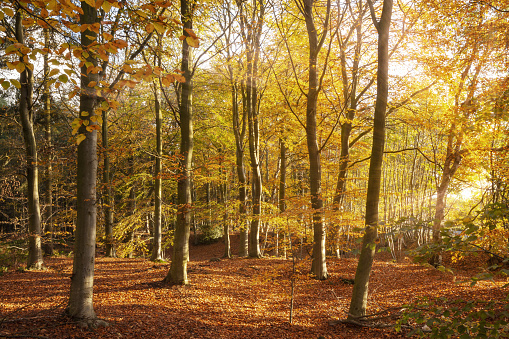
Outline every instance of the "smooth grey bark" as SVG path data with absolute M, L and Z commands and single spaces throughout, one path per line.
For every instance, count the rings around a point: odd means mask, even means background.
M 106 254 L 107 257 L 115 257 L 115 252 L 113 231 L 114 219 L 114 197 L 112 192 L 110 162 L 108 136 L 108 110 L 102 110 L 102 139 L 103 161 L 103 174 L 102 178 L 103 188 L 103 204 L 105 228 Z
M 280 213 L 284 213 L 286 210 L 286 183 L 287 155 L 287 151 L 285 143 L 281 137 L 280 142 L 280 172 L 279 195 L 279 209 Z M 285 235 L 283 238 L 283 248 L 284 246 L 283 254 L 286 259 L 286 233 L 284 230 L 283 232 Z M 276 257 L 279 257 L 279 243 L 276 246 Z M 276 240 L 279 240 L 279 230 L 276 230 L 277 234 Z
M 253 1 L 249 21 L 247 17 L 248 8 L 243 1 L 237 0 L 237 6 L 239 7 L 240 27 L 246 51 L 245 95 L 245 109 L 247 110 L 248 128 L 248 139 L 251 168 L 252 182 L 252 218 L 249 233 L 249 257 L 256 258 L 262 257 L 259 240 L 261 209 L 262 185 L 262 178 L 260 166 L 259 135 L 259 119 L 258 100 L 259 100 L 257 79 L 260 48 L 260 40 L 262 32 L 265 10 L 265 5 L 263 0 Z
M 162 113 L 160 108 L 159 95 L 158 97 L 159 89 L 158 84 L 154 81 L 154 104 L 156 127 L 156 157 L 154 175 L 154 206 L 153 229 L 153 243 L 151 257 L 152 262 L 153 261 L 163 260 L 162 251 L 162 180 L 161 176 L 162 168 Z
M 181 84 L 180 103 L 179 107 L 181 134 L 180 157 L 179 171 L 177 188 L 178 192 L 178 197 L 177 218 L 175 228 L 173 254 L 170 269 L 164 281 L 171 284 L 183 285 L 188 284 L 187 273 L 187 263 L 189 259 L 189 243 L 191 212 L 191 179 L 193 148 L 194 143 L 193 138 L 192 103 L 192 93 L 193 89 L 192 76 L 192 70 L 190 66 L 191 58 L 191 48 L 187 42 L 187 38 L 182 41 L 182 57 L 181 70 L 186 81 Z M 193 25 L 193 11 L 191 2 L 186 0 L 181 0 L 181 20 L 183 23 L 183 36 L 190 36 L 186 29 L 192 29 Z
M 28 211 L 28 221 L 29 239 L 27 265 L 27 269 L 42 269 L 43 263 L 41 240 L 41 221 L 39 200 L 38 167 L 38 158 L 36 141 L 33 128 L 33 71 L 26 65 L 25 70 L 20 73 L 20 95 L 19 110 L 22 127 L 26 156 L 27 189 Z M 16 40 L 21 44 L 25 45 L 24 34 L 24 29 L 22 23 L 23 16 L 20 8 L 16 13 L 15 30 Z M 23 56 L 21 56 L 19 61 L 23 63 Z
M 309 45 L 309 71 L 308 78 L 309 86 L 307 95 L 306 118 L 306 135 L 310 166 L 309 174 L 310 182 L 311 205 L 313 210 L 313 257 L 311 269 L 311 273 L 318 279 L 323 280 L 328 278 L 326 263 L 326 250 L 325 243 L 326 237 L 325 226 L 323 222 L 322 213 L 323 204 L 321 186 L 321 168 L 320 151 L 317 138 L 317 107 L 318 95 L 321 89 L 320 83 L 317 70 L 317 62 L 318 54 L 325 40 L 329 19 L 330 9 L 331 5 L 330 0 L 327 1 L 326 17 L 324 23 L 324 29 L 319 40 L 317 29 L 314 20 L 313 8 L 316 0 L 303 0 L 299 3 L 299 7 L 305 19 Z
M 45 119 L 44 124 L 45 128 L 46 154 L 47 158 L 46 173 L 46 195 L 45 200 L 46 208 L 45 233 L 48 239 L 48 242 L 45 247 L 45 255 L 53 255 L 53 196 L 52 192 L 53 186 L 53 174 L 52 163 L 53 157 L 52 142 L 51 119 L 51 105 L 50 86 L 48 83 L 48 76 L 50 71 L 49 66 L 49 55 L 47 52 L 44 56 L 44 61 L 43 70 L 46 81 L 44 85 L 44 115 Z M 50 29 L 45 27 L 44 32 L 45 48 L 50 49 Z
M 338 212 L 343 205 L 346 192 L 346 184 L 350 159 L 350 150 L 355 141 L 351 145 L 350 138 L 352 131 L 352 124 L 356 114 L 358 103 L 357 90 L 359 79 L 359 66 L 362 44 L 362 20 L 366 11 L 359 9 L 359 16 L 350 30 L 355 30 L 356 39 L 351 72 L 351 78 L 350 82 L 347 73 L 346 50 L 351 34 L 348 34 L 346 41 L 341 40 L 339 33 L 338 38 L 340 49 L 340 57 L 344 100 L 347 107 L 345 117 L 345 121 L 341 125 L 341 145 L 337 184 L 335 194 L 333 200 L 333 211 Z M 333 245 L 333 251 L 337 258 L 340 258 L 339 237 L 339 225 L 332 225 L 331 233 Z M 371 86 L 370 82 L 367 87 Z
M 232 112 L 232 126 L 235 139 L 236 155 L 236 170 L 238 179 L 239 191 L 238 199 L 239 203 L 239 224 L 240 230 L 239 253 L 239 257 L 246 257 L 248 254 L 248 241 L 249 229 L 247 223 L 247 198 L 246 177 L 244 161 L 244 142 L 246 133 L 247 109 L 245 104 L 244 85 L 241 81 L 242 104 L 243 102 L 242 116 L 239 112 L 238 83 L 235 77 L 232 62 L 233 58 L 230 51 L 231 43 L 231 27 L 232 19 L 229 2 L 227 2 L 227 13 L 228 20 L 222 28 L 226 30 L 228 34 L 225 34 L 227 59 L 227 71 L 230 83 L 231 90 Z
M 88 131 L 83 124 L 77 132 L 84 135 L 85 139 L 78 145 L 77 166 L 77 212 L 75 238 L 73 268 L 71 279 L 70 295 L 66 311 L 68 315 L 75 319 L 87 322 L 90 326 L 90 321 L 97 325 L 97 319 L 93 304 L 94 267 L 95 263 L 96 227 L 97 206 L 96 191 L 97 167 L 98 163 L 97 154 L 97 130 Z M 90 119 L 95 115 L 94 109 L 97 103 L 96 91 L 88 86 L 91 81 L 99 82 L 99 74 L 88 73 L 85 64 L 81 70 L 80 119 L 89 121 L 89 126 L 95 126 L 95 122 Z M 80 24 L 95 24 L 98 20 L 97 10 L 84 2 L 80 2 L 83 12 L 80 16 Z M 85 48 L 95 43 L 97 39 L 97 33 L 87 29 L 81 33 L 81 43 Z M 97 61 L 91 53 L 85 60 L 97 67 Z
M 349 318 L 361 316 L 365 314 L 367 303 L 369 278 L 375 253 L 378 225 L 378 214 L 384 146 L 385 140 L 385 117 L 387 106 L 389 84 L 388 86 L 389 37 L 393 3 L 393 0 L 384 0 L 381 17 L 379 21 L 377 21 L 374 9 L 371 0 L 367 0 L 369 5 L 372 18 L 375 27 L 378 33 L 378 59 L 377 82 L 377 91 L 374 116 L 373 139 L 369 170 L 367 194 L 366 204 L 365 231 L 362 242 L 361 252 L 356 272 L 352 297 L 349 312 Z
M 244 162 L 244 141 L 246 132 L 247 110 L 245 104 L 243 105 L 242 116 L 240 119 L 239 114 L 239 108 L 237 98 L 237 91 L 236 86 L 232 82 L 232 103 L 233 123 L 233 127 L 236 144 L 236 166 L 239 183 L 239 194 L 238 198 L 239 202 L 240 226 L 239 253 L 239 257 L 244 257 L 248 256 L 248 241 L 249 229 L 247 221 L 247 181 Z M 244 96 L 243 97 L 243 103 L 245 103 Z M 243 88 L 241 93 L 244 93 Z

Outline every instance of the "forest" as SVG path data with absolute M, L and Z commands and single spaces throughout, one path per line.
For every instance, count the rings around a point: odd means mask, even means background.
M 239 0 L 0 0 L 0 323 L 0 338 L 118 338 L 122 337 L 205 338 L 385 338 L 420 337 L 445 338 L 509 338 L 509 2 L 505 0 Z

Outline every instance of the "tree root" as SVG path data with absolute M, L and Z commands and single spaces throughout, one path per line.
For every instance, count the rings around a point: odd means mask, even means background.
M 354 316 L 348 313 L 348 318 L 343 320 L 333 320 L 329 321 L 329 325 L 346 324 L 354 325 L 359 327 L 376 328 L 387 328 L 395 326 L 394 321 L 400 318 L 401 308 L 391 308 L 376 313 L 360 316 Z M 412 327 L 407 325 L 401 325 L 401 328 L 412 329 Z M 392 322 L 384 322 L 384 320 L 390 321 Z
M 109 323 L 103 320 L 96 318 L 94 319 L 75 319 L 76 324 L 80 327 L 85 329 L 85 328 L 89 330 L 94 330 L 100 327 L 108 327 Z

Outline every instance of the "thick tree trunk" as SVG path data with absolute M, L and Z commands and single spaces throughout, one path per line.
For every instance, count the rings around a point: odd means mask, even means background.
M 371 10 L 372 19 L 378 32 L 378 59 L 377 82 L 377 94 L 375 106 L 372 150 L 370 162 L 366 206 L 365 229 L 360 256 L 356 272 L 352 297 L 349 311 L 350 317 L 361 316 L 365 314 L 367 304 L 368 288 L 369 278 L 375 252 L 377 237 L 379 200 L 381 181 L 382 166 L 385 138 L 385 115 L 387 106 L 388 92 L 388 58 L 389 37 L 393 0 L 384 0 L 382 13 L 380 21 L 377 22 L 371 0 L 368 0 Z
M 39 200 L 38 169 L 38 159 L 36 142 L 33 127 L 33 77 L 32 70 L 26 65 L 25 69 L 20 75 L 20 100 L 19 109 L 23 133 L 24 143 L 26 152 L 27 172 L 28 223 L 29 237 L 27 268 L 32 269 L 42 269 L 43 265 L 41 238 L 41 221 Z M 22 11 L 19 9 L 16 15 L 15 31 L 17 42 L 24 45 L 24 31 L 22 23 Z M 19 62 L 24 62 L 22 56 Z
M 73 318 L 89 322 L 97 319 L 93 306 L 93 289 L 96 239 L 96 187 L 97 167 L 98 163 L 96 150 L 97 146 L 97 130 L 88 131 L 83 124 L 78 132 L 86 137 L 78 146 L 77 165 L 77 214 L 74 251 L 73 272 L 71 278 L 70 296 L 66 311 Z M 88 86 L 91 81 L 98 82 L 100 75 L 87 72 L 87 66 L 82 66 L 81 71 L 80 119 L 89 121 L 89 126 L 95 126 L 95 122 L 91 121 L 97 101 L 96 91 Z M 86 3 L 82 1 L 81 6 L 83 13 L 80 17 L 80 23 L 84 25 L 94 24 L 98 21 L 97 10 Z M 81 33 L 81 45 L 88 46 L 96 41 L 97 33 L 87 29 Z M 98 61 L 90 55 L 86 60 L 96 66 Z
M 153 242 L 151 260 L 154 261 L 162 260 L 162 206 L 161 202 L 162 196 L 162 179 L 161 177 L 162 167 L 162 113 L 160 108 L 160 104 L 158 96 L 158 85 L 154 83 L 155 116 L 156 124 L 156 156 L 154 176 L 154 207 L 153 230 Z
M 311 273 L 321 280 L 327 279 L 328 275 L 326 266 L 325 227 L 322 216 L 323 201 L 321 194 L 321 163 L 317 137 L 317 120 L 316 118 L 319 87 L 317 68 L 317 57 L 324 39 L 325 31 L 322 34 L 322 40 L 318 42 L 318 36 L 313 17 L 313 8 L 314 0 L 305 0 L 303 8 L 305 19 L 309 43 L 309 87 L 307 96 L 306 119 L 306 130 L 307 146 L 309 155 L 310 169 L 309 175 L 310 181 L 311 204 L 313 211 L 313 257 L 311 269 Z M 330 2 L 328 0 L 327 11 L 330 12 Z
M 185 38 L 182 43 L 182 62 L 181 69 L 186 82 L 182 83 L 179 111 L 180 115 L 181 138 L 180 155 L 180 161 L 178 181 L 178 197 L 177 220 L 175 229 L 174 240 L 173 255 L 169 272 L 164 281 L 173 284 L 183 285 L 188 283 L 187 274 L 187 263 L 189 259 L 189 241 L 191 212 L 191 178 L 193 147 L 192 101 L 192 93 L 193 89 L 191 69 L 190 65 L 191 61 L 191 49 Z M 191 3 L 186 0 L 181 0 L 181 19 L 183 23 L 183 35 L 190 36 L 186 29 L 192 29 L 192 15 Z

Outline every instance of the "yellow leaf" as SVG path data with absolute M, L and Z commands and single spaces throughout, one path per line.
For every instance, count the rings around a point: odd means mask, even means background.
M 1 84 L 4 89 L 5 90 L 6 90 L 10 87 L 10 83 L 7 81 L 3 81 Z
M 20 89 L 21 87 L 20 82 L 18 80 L 14 79 L 10 79 L 11 84 L 15 86 L 16 88 Z
M 88 132 L 92 132 L 94 129 L 95 128 L 91 125 L 90 125 L 86 127 L 86 129 Z
M 10 8 L 3 8 L 3 12 L 8 16 L 13 17 L 14 15 L 14 13 L 12 9 Z
M 54 76 L 59 73 L 59 70 L 57 69 L 53 69 L 49 72 L 48 77 L 50 77 Z
M 89 116 L 89 112 L 85 111 L 82 111 L 80 114 L 80 116 Z
M 107 13 L 110 11 L 111 7 L 112 7 L 110 2 L 106 1 L 104 1 L 102 5 L 102 9 Z
M 154 23 L 154 26 L 158 33 L 159 32 L 160 34 L 164 34 L 166 30 L 166 27 L 162 24 L 158 23 Z
M 84 0 L 84 2 L 85 2 L 89 5 L 94 8 L 96 7 L 95 2 L 95 0 Z
M 92 87 L 96 86 L 97 82 L 95 81 L 91 81 L 88 85 L 88 87 Z
M 111 33 L 103 32 L 103 34 L 102 34 L 104 39 L 107 41 L 111 40 L 112 38 L 113 40 L 113 35 L 109 34 Z
M 84 139 L 85 141 L 86 137 L 84 134 L 80 134 L 78 135 L 76 141 L 78 146 Z
M 88 126 L 90 123 L 90 121 L 88 120 L 83 120 L 83 124 L 84 126 Z
M 197 38 L 187 37 L 186 36 L 186 40 L 189 45 L 190 46 L 195 48 L 199 47 L 199 40 Z
M 20 62 L 16 65 L 16 70 L 20 73 L 22 73 L 25 69 L 25 64 Z
M 7 62 L 7 66 L 10 70 L 14 70 L 19 62 L 20 61 L 18 61 L 11 63 L 12 62 Z

